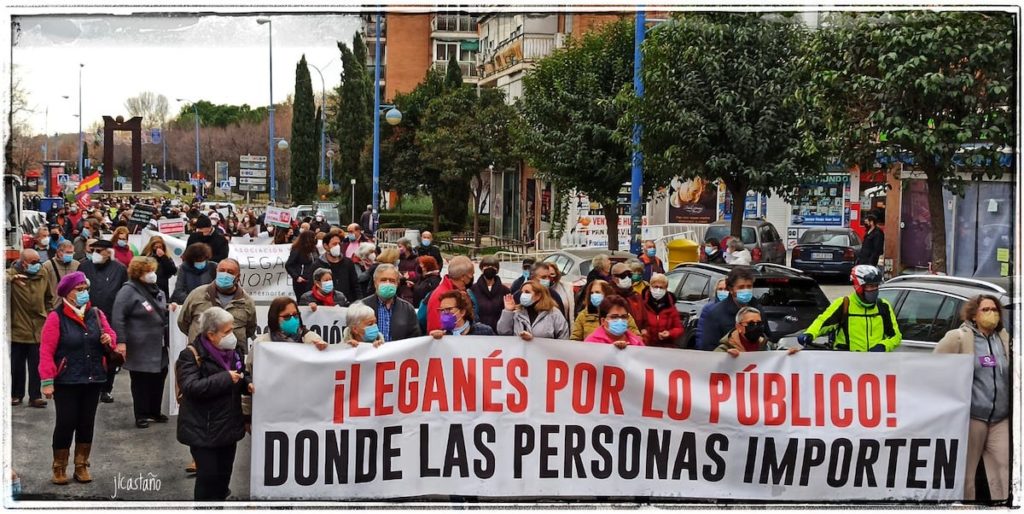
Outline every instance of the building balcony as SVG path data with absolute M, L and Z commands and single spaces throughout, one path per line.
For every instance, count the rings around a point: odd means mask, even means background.
M 536 61 L 548 56 L 561 46 L 562 39 L 560 34 L 518 34 L 498 43 L 495 49 L 481 53 L 480 62 L 482 66 L 481 77 L 487 77 L 519 64 Z
M 374 76 L 375 68 L 374 64 L 371 62 L 366 65 L 367 76 L 371 78 Z M 383 81 L 386 75 L 386 65 L 381 63 L 380 70 L 380 79 Z
M 476 37 L 477 31 L 477 22 L 475 16 L 461 15 L 436 14 L 431 16 L 430 24 L 432 37 L 437 37 L 439 33 L 451 34 L 457 37 Z
M 362 33 L 365 39 L 375 39 L 377 36 L 375 19 L 375 15 L 362 15 L 363 22 Z M 380 32 L 380 39 L 386 39 L 386 17 L 381 19 Z
M 480 76 L 480 69 L 476 62 L 470 61 L 460 61 L 458 62 L 463 78 L 476 78 Z M 447 72 L 449 61 L 433 61 L 431 68 L 438 71 L 443 74 Z

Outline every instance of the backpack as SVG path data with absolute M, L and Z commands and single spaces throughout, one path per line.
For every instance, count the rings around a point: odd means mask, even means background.
M 877 303 L 878 313 L 882 318 L 883 326 L 883 335 L 888 338 L 895 335 L 889 310 L 890 308 L 889 304 L 883 300 L 879 299 Z M 849 349 L 850 338 L 849 333 L 849 307 L 850 299 L 848 295 L 843 298 L 842 310 L 841 308 L 842 316 L 840 322 L 840 328 L 844 333 L 846 342 L 847 350 Z
M 180 405 L 183 395 L 181 391 L 180 374 L 176 373 L 175 378 L 176 376 L 175 385 L 176 399 Z M 194 357 L 198 368 L 202 364 L 202 360 L 197 351 L 195 347 L 191 344 L 186 346 L 186 349 L 190 350 Z

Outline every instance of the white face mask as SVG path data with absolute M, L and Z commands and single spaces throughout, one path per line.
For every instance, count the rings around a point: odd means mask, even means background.
M 336 245 L 330 249 L 330 254 L 334 257 L 339 257 L 341 254 L 341 250 L 340 245 Z
M 652 297 L 657 300 L 661 300 L 667 293 L 666 289 L 662 288 L 652 288 L 650 289 Z
M 625 278 L 621 278 L 617 280 L 617 284 L 619 288 L 623 289 L 627 289 L 631 287 L 632 287 L 632 280 L 629 276 Z
M 219 349 L 226 350 L 234 350 L 237 345 L 237 339 L 233 332 L 221 338 L 217 345 Z
M 142 282 L 149 284 L 155 284 L 158 278 L 156 272 L 149 272 L 141 277 Z
M 101 264 L 105 262 L 105 258 L 101 252 L 95 252 L 91 254 L 91 259 L 94 264 Z
M 47 237 L 44 237 L 39 240 L 39 244 L 42 246 L 46 246 L 49 245 L 50 241 L 51 240 L 49 236 L 45 236 Z

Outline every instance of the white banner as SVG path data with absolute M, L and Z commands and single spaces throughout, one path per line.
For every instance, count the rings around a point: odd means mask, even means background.
M 610 345 L 503 337 L 447 337 L 439 342 L 427 337 L 388 343 L 379 348 L 338 346 L 321 352 L 312 347 L 271 343 L 255 348 L 251 480 L 253 499 L 365 499 L 447 495 L 502 497 L 624 496 L 766 500 L 954 500 L 962 497 L 972 373 L 970 358 L 962 355 L 884 354 L 836 352 L 755 352 L 733 358 L 724 353 L 630 347 L 622 351 Z
M 316 312 L 311 311 L 309 307 L 299 307 L 302 322 L 308 329 L 317 333 L 326 341 L 331 344 L 339 344 L 343 342 L 342 336 L 347 320 L 347 307 L 319 307 Z M 178 415 L 178 406 L 175 395 L 176 371 L 174 364 L 178 356 L 188 343 L 187 335 L 179 330 L 177 325 L 178 311 L 170 312 L 169 323 L 169 357 L 171 362 L 169 374 L 169 415 Z M 268 313 L 269 305 L 256 304 L 256 310 L 258 329 L 258 335 L 268 331 Z M 247 347 L 251 352 L 252 348 L 251 341 L 246 341 Z

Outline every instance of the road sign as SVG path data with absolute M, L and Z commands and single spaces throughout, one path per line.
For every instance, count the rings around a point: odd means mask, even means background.
M 160 128 L 152 128 L 150 132 L 150 136 L 153 144 L 161 144 L 162 140 L 162 134 Z
M 70 180 L 69 181 L 70 178 L 68 174 L 61 174 L 57 175 L 57 183 L 63 187 L 67 185 L 68 184 Z
M 267 157 L 265 156 L 244 155 L 240 157 L 240 162 L 263 162 L 263 163 L 267 162 Z
M 226 181 L 221 181 L 220 186 L 221 190 L 226 192 L 230 191 L 231 186 L 229 181 L 225 180 Z
M 229 173 L 228 166 L 228 161 L 215 161 L 215 176 L 217 181 L 226 180 Z
M 254 178 L 242 177 L 238 179 L 240 184 L 266 184 L 267 182 L 265 178 Z
M 267 177 L 267 171 L 264 169 L 239 169 L 239 177 Z
M 229 182 L 232 187 L 233 187 L 237 185 L 237 178 L 235 177 L 229 177 Z

